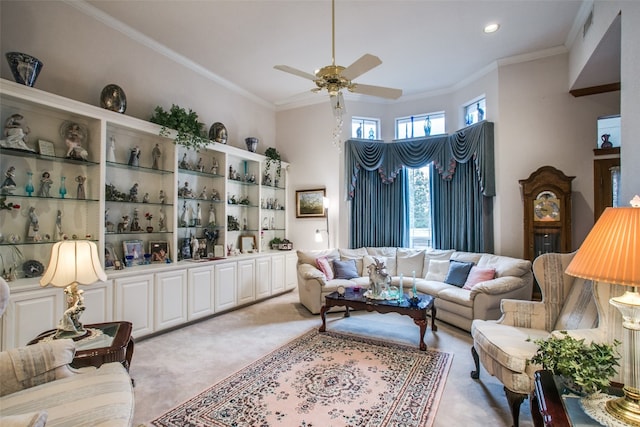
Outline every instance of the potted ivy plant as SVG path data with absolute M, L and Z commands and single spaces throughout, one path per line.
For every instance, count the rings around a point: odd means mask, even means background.
M 561 379 L 564 386 L 569 390 L 580 395 L 587 395 L 602 390 L 606 390 L 610 383 L 610 378 L 616 373 L 620 357 L 616 349 L 620 342 L 614 339 L 613 344 L 592 342 L 586 345 L 585 339 L 577 339 L 569 335 L 567 331 L 560 331 L 561 337 L 553 335 L 545 339 L 532 340 L 539 347 L 536 353 L 527 363 L 540 365 L 545 369 L 550 371 Z
M 160 135 L 168 138 L 170 129 L 176 130 L 177 134 L 174 143 L 181 145 L 187 148 L 198 150 L 206 145 L 210 142 L 203 134 L 203 129 L 204 123 L 199 122 L 197 113 L 189 109 L 188 111 L 185 109 L 173 104 L 169 111 L 165 111 L 161 106 L 156 106 L 154 113 L 150 121 L 161 126 Z
M 276 164 L 275 181 L 275 186 L 278 186 L 278 182 L 280 178 L 281 174 L 281 157 L 278 151 L 274 147 L 269 147 L 265 152 L 265 156 L 267 157 L 265 170 L 265 174 L 268 174 L 272 164 Z
M 282 239 L 278 237 L 275 237 L 269 241 L 269 244 L 272 249 L 279 249 L 279 246 L 281 242 L 282 244 Z

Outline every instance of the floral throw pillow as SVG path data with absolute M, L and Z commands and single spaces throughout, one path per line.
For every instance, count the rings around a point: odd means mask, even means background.
M 334 273 L 331 264 L 327 257 L 317 257 L 316 262 L 317 268 L 323 272 L 326 278 L 326 280 L 333 280 L 334 278 Z

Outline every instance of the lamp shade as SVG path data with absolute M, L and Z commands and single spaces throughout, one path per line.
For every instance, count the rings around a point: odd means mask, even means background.
M 607 208 L 601 216 L 566 269 L 566 273 L 572 276 L 608 283 L 630 286 L 640 286 L 640 208 L 634 207 L 625 207 L 623 208 Z
M 101 266 L 96 244 L 93 242 L 85 240 L 68 240 L 55 243 L 52 249 L 49 264 L 44 274 L 40 280 L 40 286 L 52 285 L 56 287 L 66 287 L 73 283 L 88 285 L 100 280 L 105 281 L 107 277 Z

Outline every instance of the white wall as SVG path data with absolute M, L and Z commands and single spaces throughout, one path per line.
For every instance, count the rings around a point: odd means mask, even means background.
M 1 23 L 0 44 L 2 52 L 17 51 L 28 53 L 40 59 L 45 65 L 35 85 L 36 88 L 94 105 L 99 105 L 101 89 L 111 82 L 123 87 L 127 97 L 127 115 L 147 120 L 152 116 L 155 106 L 160 105 L 167 111 L 173 103 L 196 111 L 207 132 L 210 126 L 217 121 L 224 123 L 229 133 L 229 144 L 246 149 L 244 138 L 250 136 L 261 138 L 258 152 L 263 153 L 267 146 L 275 146 L 275 110 L 239 95 L 166 57 L 62 2 L 1 2 Z M 7 62 L 2 60 L 1 77 L 13 81 Z

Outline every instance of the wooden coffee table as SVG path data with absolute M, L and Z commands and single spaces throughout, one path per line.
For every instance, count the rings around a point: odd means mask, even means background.
M 350 317 L 349 309 L 360 310 L 366 310 L 370 312 L 374 311 L 378 313 L 396 313 L 409 316 L 420 329 L 420 350 L 426 351 L 427 347 L 424 341 L 424 336 L 426 331 L 429 314 L 431 318 L 431 327 L 432 331 L 437 331 L 437 326 L 435 325 L 436 309 L 434 305 L 434 297 L 424 294 L 417 294 L 420 301 L 416 304 L 410 304 L 405 293 L 403 303 L 396 300 L 381 300 L 371 299 L 364 296 L 366 289 L 358 288 L 346 288 L 345 294 L 341 296 L 336 292 L 332 292 L 325 297 L 325 303 L 321 309 L 322 326 L 318 329 L 321 333 L 326 331 L 326 313 L 331 307 L 340 306 L 344 306 L 346 310 L 344 317 Z

